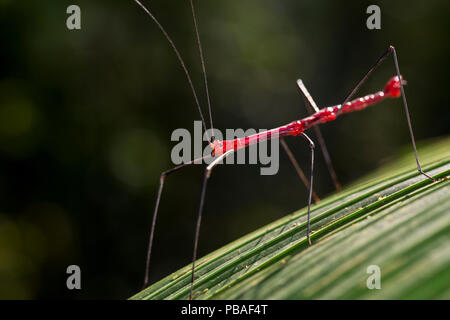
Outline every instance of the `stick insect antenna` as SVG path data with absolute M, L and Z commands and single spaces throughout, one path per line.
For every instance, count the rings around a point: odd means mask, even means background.
M 198 22 L 195 11 L 193 0 L 190 0 L 191 9 L 193 18 L 196 36 L 198 48 L 199 49 L 200 57 L 202 68 L 204 80 L 207 102 L 211 128 L 212 131 L 214 127 L 213 125 L 212 112 L 210 97 L 207 76 L 205 60 L 202 47 L 199 33 Z M 214 132 L 211 138 L 211 143 L 213 139 L 214 141 Z
M 143 5 L 139 0 L 132 0 L 135 2 L 141 7 L 154 22 L 158 27 L 166 39 L 169 43 L 175 53 L 182 68 L 185 74 L 193 95 L 197 107 L 205 130 L 208 133 L 206 124 L 200 105 L 198 97 L 189 72 L 178 50 L 173 41 L 166 31 L 165 29 L 148 8 Z M 210 140 L 210 136 L 208 139 Z

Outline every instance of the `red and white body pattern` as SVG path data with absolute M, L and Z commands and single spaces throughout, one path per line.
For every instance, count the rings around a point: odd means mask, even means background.
M 213 156 L 219 156 L 231 150 L 237 151 L 246 147 L 263 141 L 285 136 L 297 136 L 313 126 L 335 120 L 341 114 L 358 111 L 382 101 L 387 98 L 397 98 L 401 96 L 400 80 L 396 75 L 388 81 L 383 90 L 348 102 L 343 105 L 337 105 L 321 109 L 310 116 L 270 130 L 245 137 L 231 140 L 216 140 L 210 144 Z M 401 79 L 403 85 L 406 81 Z

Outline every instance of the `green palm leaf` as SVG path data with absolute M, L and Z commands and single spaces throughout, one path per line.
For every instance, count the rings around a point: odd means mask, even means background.
M 312 246 L 308 245 L 306 239 L 306 212 L 305 208 L 272 223 L 231 243 L 199 260 L 196 264 L 194 298 L 199 299 L 450 299 L 450 180 L 442 180 L 434 183 L 420 175 L 415 168 L 414 157 L 409 151 L 397 160 L 312 207 Z M 135 295 L 131 299 L 189 299 L 191 265 L 189 265 Z M 446 138 L 419 146 L 419 153 L 425 171 L 437 178 L 442 178 L 450 175 L 450 139 Z M 368 290 L 366 283 L 368 278 L 367 267 L 377 265 L 381 271 L 381 290 Z

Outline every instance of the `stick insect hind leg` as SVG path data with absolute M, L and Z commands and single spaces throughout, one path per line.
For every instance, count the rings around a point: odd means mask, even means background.
M 369 70 L 347 97 L 342 104 L 343 107 L 353 96 L 376 68 L 392 53 L 397 76 L 399 80 L 401 94 L 411 140 L 417 165 L 418 172 L 427 178 L 434 182 L 439 181 L 429 175 L 422 170 L 418 156 L 417 150 L 407 103 L 403 82 L 400 72 L 396 50 L 391 44 L 388 49 Z M 304 133 L 301 134 L 309 141 L 311 150 L 311 168 L 309 190 L 307 224 L 307 235 L 308 243 L 311 244 L 310 235 L 310 209 L 313 192 L 313 179 L 314 157 L 314 142 Z M 341 189 L 333 167 L 323 138 L 320 130 L 317 125 L 313 129 L 317 129 L 315 132 L 318 139 L 331 176 L 332 176 L 334 182 L 337 190 Z M 315 113 L 319 111 L 316 104 L 309 93 L 300 78 L 297 83 L 305 99 L 306 105 L 314 109 Z M 282 144 L 289 156 L 290 151 L 283 139 L 281 138 Z M 298 164 L 293 156 L 292 156 L 291 160 L 294 165 Z M 310 114 L 313 111 L 309 110 Z
M 419 161 L 414 135 L 410 118 L 409 109 L 408 109 L 406 97 L 402 81 L 400 81 L 400 87 L 402 98 L 403 103 L 408 125 L 410 136 L 414 151 L 417 166 L 419 173 L 420 173 L 426 177 L 434 182 L 438 180 L 434 178 L 425 173 L 422 169 Z M 392 52 L 396 71 L 398 77 L 401 79 L 400 71 L 398 62 L 397 55 L 395 48 L 391 45 L 389 48 L 389 51 Z
M 410 116 L 403 84 L 404 80 L 402 80 L 398 62 L 397 54 L 395 49 L 391 44 L 386 52 L 382 55 L 359 82 L 347 97 L 342 104 L 343 107 L 354 95 L 375 69 L 391 54 L 392 54 L 395 66 L 396 74 L 399 80 L 400 88 L 401 95 L 408 126 L 410 136 L 414 152 L 418 172 L 427 178 L 434 182 L 439 181 L 426 173 L 422 170 L 418 156 L 414 135 L 411 122 Z

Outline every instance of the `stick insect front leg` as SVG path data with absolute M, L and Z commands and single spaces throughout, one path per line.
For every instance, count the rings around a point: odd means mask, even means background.
M 153 241 L 160 202 L 164 185 L 165 180 L 167 176 L 182 169 L 204 160 L 205 159 L 209 159 L 209 157 L 204 157 L 204 158 L 192 160 L 183 164 L 177 166 L 161 173 L 158 191 L 152 220 L 151 229 L 149 237 L 149 241 L 146 260 L 145 274 L 144 278 L 143 289 L 148 285 L 149 279 L 149 274 L 151 257 Z
M 235 152 L 233 150 L 229 150 L 222 155 L 218 157 L 207 167 L 204 174 L 204 178 L 202 188 L 199 208 L 196 226 L 196 230 L 195 234 L 193 254 L 192 265 L 191 279 L 190 296 L 190 300 L 192 300 L 193 294 L 195 270 L 195 264 L 197 256 L 198 245 L 201 222 L 205 199 L 207 184 L 208 181 L 211 176 L 212 170 L 224 159 L 228 156 Z M 308 185 L 308 200 L 307 223 L 307 235 L 308 243 L 311 244 L 310 233 L 311 233 L 310 220 L 310 212 L 312 200 L 313 192 L 313 181 L 314 159 L 314 151 L 315 145 L 313 141 L 304 133 L 301 135 L 309 142 L 311 153 L 311 160 L 310 179 Z
M 190 294 L 190 300 L 192 300 L 193 294 L 194 281 L 195 263 L 196 262 L 198 245 L 200 229 L 206 193 L 207 183 L 211 175 L 213 169 L 224 159 L 228 156 L 235 152 L 234 150 L 230 150 L 219 156 L 210 164 L 209 164 L 205 170 L 203 183 L 202 188 L 199 208 L 196 226 L 193 254 L 192 265 L 191 279 Z

